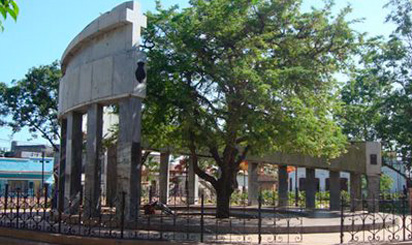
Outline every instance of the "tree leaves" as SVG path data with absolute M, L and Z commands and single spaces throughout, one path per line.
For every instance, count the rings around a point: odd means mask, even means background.
M 194 139 L 198 152 L 208 152 L 210 148 L 217 147 L 221 158 L 231 149 L 249 145 L 253 154 L 263 154 L 269 151 L 299 152 L 316 156 L 337 157 L 344 148 L 346 138 L 332 119 L 340 104 L 337 100 L 337 85 L 332 75 L 347 68 L 351 56 L 357 49 L 359 36 L 351 30 L 344 17 L 350 11 L 346 9 L 336 19 L 331 15 L 330 6 L 307 13 L 299 13 L 300 1 L 232 1 L 226 0 L 204 1 L 191 1 L 192 7 L 182 10 L 171 8 L 148 14 L 148 26 L 145 37 L 156 45 L 148 51 L 151 66 L 148 77 L 148 95 L 143 116 L 144 124 L 142 128 L 144 137 L 154 144 L 167 146 L 172 136 L 174 146 L 187 149 L 190 139 Z
M 27 127 L 30 133 L 38 133 L 44 138 L 58 151 L 55 141 L 59 139 L 59 128 L 57 116 L 57 101 L 59 82 L 61 75 L 60 66 L 57 61 L 49 65 L 36 67 L 29 70 L 24 79 L 17 81 L 13 81 L 11 87 L 3 83 L 0 83 L 0 108 L 1 124 L 11 127 L 14 132 L 20 131 L 23 127 Z
M 4 20 L 6 19 L 8 15 L 10 15 L 12 19 L 17 20 L 17 17 L 19 13 L 19 8 L 16 2 L 12 0 L 1 0 L 0 3 L 0 13 Z M 4 29 L 3 24 L 2 26 L 2 21 L 0 21 L 0 30 L 3 31 Z

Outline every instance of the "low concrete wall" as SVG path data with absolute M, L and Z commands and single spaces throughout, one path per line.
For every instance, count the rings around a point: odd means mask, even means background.
M 165 244 L 183 244 L 181 243 L 165 241 L 155 241 L 133 240 L 126 240 L 103 238 L 98 238 L 75 236 L 67 235 L 51 233 L 42 232 L 38 231 L 20 230 L 8 228 L 4 228 L 0 227 L 0 236 L 29 241 L 37 242 L 41 242 L 55 244 L 76 244 L 99 245 L 104 244 L 108 245 L 123 244 L 138 244 L 142 245 Z

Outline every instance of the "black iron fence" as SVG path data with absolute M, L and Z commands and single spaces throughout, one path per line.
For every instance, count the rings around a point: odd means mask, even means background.
M 80 203 L 70 203 L 61 211 L 53 208 L 54 199 L 49 199 L 47 186 L 44 190 L 43 195 L 34 196 L 20 191 L 9 192 L 7 188 L 0 198 L 0 226 L 5 227 L 63 234 L 107 238 L 145 240 L 186 241 L 221 243 L 296 243 L 302 241 L 302 218 L 295 215 L 286 208 L 281 209 L 260 197 L 258 206 L 254 208 L 249 208 L 245 206 L 231 209 L 229 218 L 220 219 L 215 217 L 215 207 L 205 205 L 205 200 L 202 195 L 199 205 L 193 206 L 188 205 L 171 207 L 171 210 L 159 203 L 155 203 L 139 210 L 135 219 L 129 221 L 125 216 L 125 195 L 112 203 L 121 205 L 104 206 L 100 205 L 97 213 L 92 214 L 91 210 L 86 210 L 90 203 L 86 197 L 80 197 Z M 78 207 L 76 212 L 72 212 L 74 207 Z
M 342 199 L 341 202 L 341 222 L 340 243 L 378 243 L 382 242 L 389 243 L 397 243 L 410 240 L 412 239 L 412 225 L 411 210 L 408 201 L 405 197 L 392 198 L 391 199 L 381 197 L 379 198 L 355 200 L 355 203 L 350 203 Z
M 212 205 L 205 205 L 206 199 L 202 196 L 198 205 L 192 205 L 181 202 L 167 207 L 158 202 L 144 203 L 134 219 L 130 220 L 125 216 L 125 193 L 117 200 L 113 200 L 109 206 L 102 205 L 106 202 L 102 198 L 96 212 L 92 212 L 92 202 L 80 194 L 79 203 L 67 203 L 67 207 L 61 210 L 55 208 L 55 200 L 48 195 L 49 191 L 47 185 L 41 194 L 33 195 L 19 191 L 10 191 L 6 185 L 4 193 L 0 193 L 0 226 L 4 227 L 81 236 L 122 239 L 194 242 L 227 243 L 298 243 L 303 241 L 304 226 L 303 222 L 309 220 L 302 217 L 300 208 L 279 207 L 276 195 L 260 195 L 257 206 L 246 207 L 246 196 L 242 196 L 242 200 L 238 206 L 233 206 L 230 210 L 230 218 L 215 218 L 216 207 Z M 341 201 L 341 211 L 337 213 L 336 222 L 340 221 L 336 228 L 341 230 L 335 235 L 340 237 L 340 243 L 376 243 L 380 242 L 393 243 L 412 240 L 412 226 L 411 209 L 406 198 L 399 198 L 392 196 L 383 196 L 378 199 L 366 199 L 351 201 L 344 194 Z M 321 196 L 319 203 L 324 203 L 325 198 Z M 187 197 L 182 200 L 187 201 Z

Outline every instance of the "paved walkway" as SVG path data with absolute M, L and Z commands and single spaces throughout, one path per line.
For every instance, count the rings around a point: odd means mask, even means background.
M 12 245 L 16 244 L 21 245 L 23 244 L 28 245 L 48 245 L 52 243 L 50 243 L 36 242 L 28 240 L 17 239 L 6 237 L 0 237 L 0 244 L 8 244 Z

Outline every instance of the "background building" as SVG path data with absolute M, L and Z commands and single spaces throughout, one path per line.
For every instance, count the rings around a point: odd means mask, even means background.
M 3 194 L 7 183 L 9 186 L 9 191 L 12 192 L 19 190 L 23 192 L 32 195 L 36 194 L 41 189 L 42 183 L 46 183 L 50 185 L 54 184 L 53 172 L 53 168 L 54 162 L 53 158 L 49 157 L 43 158 L 0 158 L 0 193 Z

